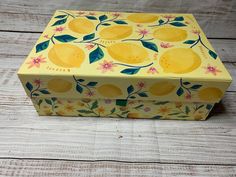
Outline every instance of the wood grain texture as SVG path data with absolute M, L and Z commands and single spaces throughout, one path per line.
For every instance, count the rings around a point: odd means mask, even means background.
M 198 177 L 233 177 L 236 171 L 236 167 L 232 166 L 216 166 L 210 165 L 198 166 L 179 164 L 174 164 L 136 163 L 130 163 L 108 162 L 88 162 L 68 161 L 30 160 L 0 160 L 0 176 L 5 176 L 38 177 L 46 177 L 59 176 L 63 177 L 67 176 L 74 177 L 111 177 L 147 177 L 154 176 L 163 177 L 170 176 L 181 177 L 185 176 Z
M 19 31 L 36 31 L 41 32 L 44 28 L 51 17 L 55 10 L 60 9 L 89 10 L 114 11 L 143 12 L 147 12 L 166 13 L 170 12 L 177 13 L 193 13 L 201 26 L 208 37 L 229 38 L 236 38 L 236 1 L 232 0 L 201 0 L 197 1 L 181 0 L 170 1 L 162 0 L 157 1 L 155 0 L 135 0 L 137 1 L 129 0 L 124 1 L 120 0 L 113 1 L 107 0 L 94 1 L 80 0 L 81 1 L 73 0 L 66 0 L 68 1 L 60 0 L 41 0 L 39 4 L 32 1 L 24 0 L 20 1 L 14 0 L 6 0 L 0 2 L 0 30 Z

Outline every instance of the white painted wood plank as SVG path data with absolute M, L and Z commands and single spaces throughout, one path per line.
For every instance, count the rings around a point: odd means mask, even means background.
M 66 0 L 68 1 L 60 0 L 43 0 L 38 3 L 34 1 L 22 0 L 24 1 L 10 0 L 0 1 L 0 30 L 36 31 L 42 31 L 46 25 L 49 19 L 56 9 L 64 9 L 87 10 L 116 11 L 143 12 L 149 12 L 166 13 L 170 12 L 175 13 L 193 13 L 196 17 L 200 25 L 206 33 L 207 37 L 230 38 L 236 38 L 236 1 L 232 0 L 225 1 L 223 0 L 202 0 L 196 1 L 182 0 L 168 1 L 162 0 L 158 1 L 154 0 L 135 0 L 137 1 L 127 0 L 125 3 L 121 0 L 112 1 L 108 0 L 92 1 L 82 0 L 78 1 L 74 0 Z
M 202 166 L 177 164 L 163 164 L 147 163 L 149 164 L 141 163 L 131 163 L 109 162 L 92 162 L 60 161 L 38 160 L 0 160 L 0 176 L 8 176 L 15 177 L 13 176 L 30 177 L 46 177 L 44 176 L 51 177 L 55 176 L 70 177 L 119 177 L 123 176 L 128 177 L 151 177 L 155 176 L 164 177 L 170 176 L 181 177 L 220 177 L 224 177 L 235 176 L 236 170 L 236 166 L 222 166 L 206 165 Z

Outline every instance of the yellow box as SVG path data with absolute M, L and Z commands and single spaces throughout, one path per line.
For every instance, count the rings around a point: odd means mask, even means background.
M 210 111 L 215 103 L 220 101 L 232 80 L 229 74 L 194 18 L 192 14 L 167 14 L 145 13 L 133 13 L 57 10 L 43 33 L 19 70 L 18 74 L 27 94 L 32 100 L 37 112 L 41 115 L 82 116 L 137 118 L 172 119 L 195 120 L 205 120 Z

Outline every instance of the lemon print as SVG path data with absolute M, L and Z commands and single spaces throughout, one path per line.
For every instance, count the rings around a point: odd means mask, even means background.
M 127 114 L 127 117 L 130 118 L 139 118 L 139 114 L 137 113 L 133 113 L 131 112 Z
M 222 91 L 220 89 L 213 87 L 209 87 L 207 88 L 201 89 L 198 94 L 199 98 L 204 101 L 211 102 L 215 102 L 219 100 L 223 95 Z
M 164 71 L 164 72 L 169 73 L 173 73 L 180 74 L 187 73 L 191 72 L 199 67 L 201 63 L 201 60 L 198 54 L 194 52 L 191 48 L 174 48 L 176 49 L 171 49 L 164 53 L 160 58 L 160 64 Z
M 129 20 L 136 23 L 150 23 L 156 21 L 158 18 L 158 16 L 156 15 L 145 13 L 135 13 L 130 15 L 126 18 Z
M 107 50 L 111 57 L 116 60 L 122 62 L 130 64 L 142 63 L 143 62 L 148 58 L 148 52 L 142 47 L 136 44 L 132 43 L 125 42 L 123 43 L 117 43 L 112 45 L 108 47 L 107 46 Z
M 122 92 L 120 88 L 114 85 L 110 84 L 105 84 L 97 88 L 98 91 L 102 96 L 110 98 L 116 97 L 122 95 Z
M 118 26 L 113 26 L 102 29 L 99 34 L 102 39 L 111 40 L 117 40 L 125 38 L 131 35 L 132 33 L 132 27 L 130 26 L 116 25 Z
M 68 25 L 69 29 L 73 31 L 74 32 L 81 34 L 87 34 L 91 33 L 94 29 L 95 27 L 93 23 L 87 19 L 81 18 L 76 18 L 72 20 L 71 20 Z
M 59 93 L 63 93 L 69 91 L 72 87 L 72 83 L 68 81 L 61 79 L 54 79 L 50 80 L 47 84 L 47 88 L 52 91 L 55 92 Z
M 187 37 L 187 32 L 185 30 L 177 28 L 171 27 L 162 27 L 164 28 L 159 28 L 154 31 L 153 34 L 154 38 L 161 40 L 161 41 L 174 42 L 185 40 Z
M 149 90 L 150 92 L 151 93 L 156 96 L 161 96 L 166 95 L 170 93 L 174 90 L 176 86 L 171 83 L 170 83 L 166 81 L 160 81 L 162 82 L 158 82 L 152 85 Z
M 83 50 L 76 46 L 69 44 L 55 44 L 49 51 L 48 56 L 51 62 L 58 66 L 66 68 L 79 67 L 81 65 L 85 58 L 85 54 L 83 51 Z

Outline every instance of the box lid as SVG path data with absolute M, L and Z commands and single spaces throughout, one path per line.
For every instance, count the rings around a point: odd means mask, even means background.
M 28 95 L 32 97 L 56 97 L 79 98 L 130 99 L 138 99 L 178 101 L 205 102 L 218 102 L 221 98 L 232 80 L 229 74 L 194 18 L 192 14 L 168 14 L 146 13 L 97 12 L 79 11 L 57 10 L 34 47 L 20 68 L 18 74 Z

